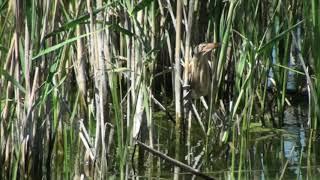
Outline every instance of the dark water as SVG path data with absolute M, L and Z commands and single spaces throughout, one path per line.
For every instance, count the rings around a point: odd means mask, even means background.
M 320 169 L 318 155 L 319 154 L 316 149 L 319 141 L 311 141 L 313 145 L 309 155 L 308 152 L 309 134 L 307 114 L 306 104 L 302 103 L 296 106 L 291 106 L 287 107 L 284 113 L 284 126 L 283 128 L 286 132 L 256 143 L 252 144 L 248 148 L 246 157 L 252 159 L 245 161 L 245 170 L 241 171 L 241 179 L 259 179 L 263 180 L 268 179 L 312 179 L 320 179 Z M 215 176 L 222 179 L 231 179 L 230 171 L 226 171 L 223 176 Z M 238 176 L 237 171 L 234 175 L 236 180 Z
M 213 149 L 210 160 L 210 171 L 204 172 L 217 179 L 255 179 L 259 180 L 274 179 L 320 179 L 320 161 L 318 157 L 319 153 L 317 147 L 319 143 L 319 139 L 313 139 L 311 142 L 309 138 L 308 111 L 308 107 L 306 97 L 298 102 L 286 107 L 284 114 L 284 126 L 278 131 L 262 133 L 249 133 L 245 141 L 246 146 L 244 146 L 242 157 L 243 157 L 241 170 L 239 170 L 240 158 L 240 147 L 238 143 L 235 152 L 235 166 L 233 174 L 231 170 L 232 153 L 228 144 L 219 143 Z M 193 127 L 197 130 L 191 133 L 197 133 L 193 138 L 197 139 L 192 147 L 195 157 L 199 155 L 204 142 L 195 124 Z M 161 173 L 158 177 L 166 179 L 172 179 L 173 166 L 162 160 Z M 191 179 L 192 175 L 188 173 L 180 173 L 186 179 Z M 163 144 L 170 143 L 170 134 L 164 133 L 161 137 L 168 137 L 168 140 Z M 169 150 L 168 154 L 173 157 L 172 150 Z M 308 147 L 310 141 L 312 144 L 312 149 Z M 204 171 L 205 167 L 200 168 Z M 173 141 L 171 147 L 173 150 Z

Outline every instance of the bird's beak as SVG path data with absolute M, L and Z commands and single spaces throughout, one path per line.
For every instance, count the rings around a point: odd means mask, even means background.
M 207 43 L 203 49 L 203 53 L 206 54 L 214 49 L 218 48 L 219 46 L 220 48 L 220 43 Z

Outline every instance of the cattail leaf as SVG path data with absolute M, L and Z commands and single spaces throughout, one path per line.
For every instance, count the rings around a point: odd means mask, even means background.
M 106 71 L 119 72 L 123 72 L 130 71 L 130 69 L 128 68 L 123 67 L 119 68 L 109 69 Z
M 135 34 L 130 31 L 122 27 L 117 24 L 113 24 L 109 26 L 109 29 L 119 32 L 120 32 L 131 37 L 132 36 Z
M 62 47 L 77 40 L 90 35 L 93 33 L 88 33 L 86 34 L 85 34 L 71 38 L 67 40 L 55 45 L 50 47 L 43 50 L 38 54 L 31 59 L 34 60 L 41 56 L 42 56 L 49 53 Z
M 90 15 L 91 14 L 87 13 L 83 15 L 82 15 L 77 18 L 73 20 L 68 22 L 57 29 L 49 33 L 45 36 L 45 39 L 50 38 L 50 37 L 55 35 L 59 33 L 67 30 L 71 28 L 75 27 L 80 24 L 82 24 L 86 21 L 85 20 L 89 19 Z M 93 11 L 93 15 L 95 15 L 101 11 L 105 9 L 105 7 L 101 7 L 103 8 L 96 9 Z
M 265 50 L 266 49 L 273 46 L 275 43 L 287 35 L 287 33 L 291 32 L 293 30 L 300 25 L 303 21 L 303 20 L 299 22 L 294 25 L 281 33 L 277 36 L 272 39 L 260 48 L 258 50 L 258 54 L 259 54 Z
M 133 9 L 131 13 L 133 15 L 137 13 L 138 12 L 151 4 L 151 2 L 155 1 L 153 0 L 144 0 L 142 1 L 136 5 Z
M 14 83 L 12 84 L 19 88 L 19 90 L 20 90 L 24 93 L 26 92 L 25 88 L 12 76 L 6 71 L 4 70 L 0 70 L 0 75 L 4 76 L 5 78 L 6 79 L 11 82 Z

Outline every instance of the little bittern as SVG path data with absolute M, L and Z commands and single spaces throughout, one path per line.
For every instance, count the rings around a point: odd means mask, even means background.
M 210 56 L 210 52 L 214 49 L 220 46 L 219 45 L 218 43 L 201 43 L 195 48 L 194 53 L 192 60 L 189 64 L 189 81 L 191 92 L 191 94 L 192 98 L 196 99 L 201 97 L 207 95 L 210 90 L 211 82 L 211 68 L 209 64 Z

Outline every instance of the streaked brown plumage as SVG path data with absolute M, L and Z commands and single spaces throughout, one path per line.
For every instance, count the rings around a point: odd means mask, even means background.
M 219 45 L 218 43 L 201 43 L 195 48 L 194 53 L 192 60 L 189 64 L 189 81 L 191 92 L 191 94 L 192 98 L 196 99 L 206 95 L 210 92 L 211 76 L 211 69 L 209 64 L 210 56 L 210 52 L 214 49 L 220 46 Z

